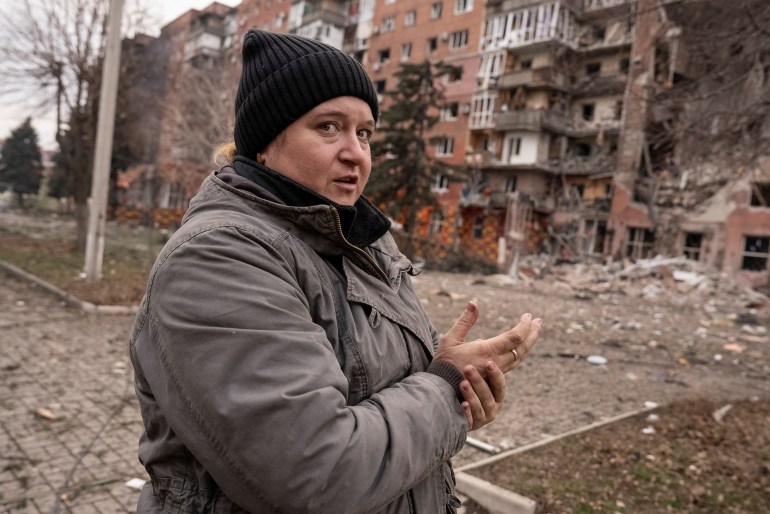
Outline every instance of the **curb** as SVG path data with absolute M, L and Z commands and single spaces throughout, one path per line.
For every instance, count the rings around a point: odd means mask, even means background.
M 492 514 L 534 514 L 537 503 L 533 500 L 463 472 L 458 472 L 455 476 L 457 490 L 470 498 L 476 503 L 488 510 Z
M 659 408 L 661 406 L 656 404 L 655 406 L 641 408 L 599 421 L 590 424 L 564 433 L 549 437 L 527 445 L 515 448 L 481 460 L 458 467 L 455 472 L 463 472 L 472 469 L 479 468 L 511 456 L 531 450 L 573 435 L 578 434 L 631 417 Z
M 49 292 L 59 297 L 67 304 L 88 313 L 111 314 L 137 314 L 139 307 L 137 306 L 103 305 L 98 305 L 84 301 L 69 293 L 9 263 L 0 260 L 0 269 L 19 278 L 32 282 Z

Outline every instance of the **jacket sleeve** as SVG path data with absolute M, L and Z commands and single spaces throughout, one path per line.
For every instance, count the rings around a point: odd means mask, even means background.
M 461 449 L 467 428 L 464 414 L 449 383 L 430 373 L 416 373 L 351 407 L 346 404 L 347 382 L 324 331 L 310 319 L 308 302 L 298 284 L 290 257 L 252 235 L 232 228 L 225 242 L 219 229 L 217 238 L 205 233 L 170 253 L 151 279 L 148 304 L 152 351 L 137 357 L 160 407 L 176 434 L 209 472 L 228 497 L 249 512 L 266 508 L 290 512 L 357 512 L 374 510 L 392 501 Z

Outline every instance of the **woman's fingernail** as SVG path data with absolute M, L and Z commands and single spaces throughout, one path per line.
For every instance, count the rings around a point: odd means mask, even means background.
M 542 319 L 538 318 L 537 317 L 534 321 L 533 319 L 533 323 L 539 327 L 542 325 Z
M 522 320 L 530 320 L 532 316 L 530 313 L 526 313 L 522 315 Z

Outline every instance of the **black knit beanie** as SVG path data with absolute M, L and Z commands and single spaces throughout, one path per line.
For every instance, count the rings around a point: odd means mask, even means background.
M 252 29 L 245 33 L 242 52 L 243 68 L 235 102 L 234 140 L 239 154 L 253 159 L 260 152 L 281 132 L 294 121 L 323 102 L 341 96 L 354 96 L 363 100 L 370 106 L 375 122 L 378 116 L 378 102 L 376 93 L 370 79 L 359 62 L 335 48 L 307 38 Z

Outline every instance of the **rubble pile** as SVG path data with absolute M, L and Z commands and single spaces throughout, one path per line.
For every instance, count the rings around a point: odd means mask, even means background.
M 545 259 L 530 259 L 522 263 L 517 274 L 518 280 L 539 287 L 551 287 L 563 293 L 572 293 L 582 299 L 592 299 L 602 295 L 620 294 L 652 300 L 661 299 L 676 303 L 713 301 L 738 302 L 748 306 L 770 306 L 770 298 L 755 290 L 737 284 L 726 274 L 704 266 L 697 262 L 683 257 L 673 258 L 656 257 L 635 262 L 619 261 L 607 263 L 574 263 L 548 266 Z

